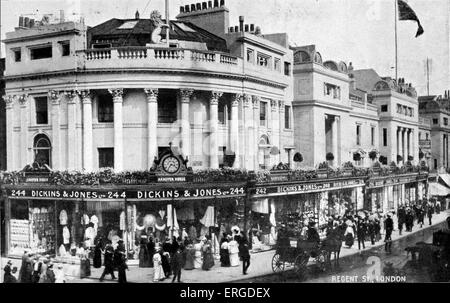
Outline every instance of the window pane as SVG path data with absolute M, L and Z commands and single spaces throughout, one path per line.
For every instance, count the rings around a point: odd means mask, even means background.
M 99 158 L 99 168 L 109 167 L 113 168 L 114 166 L 114 149 L 112 148 L 98 148 Z
M 62 56 L 69 56 L 70 54 L 70 43 L 63 43 L 62 46 Z
M 290 106 L 285 106 L 285 128 L 288 129 L 290 128 Z
M 48 124 L 48 106 L 47 97 L 35 97 L 36 120 L 37 125 L 38 124 Z
M 113 100 L 111 95 L 109 94 L 98 95 L 98 122 L 112 122 L 114 121 L 114 117 Z
M 177 100 L 176 91 L 166 90 L 160 90 L 158 96 L 158 123 L 174 123 L 177 119 Z
M 266 102 L 261 102 L 260 105 L 260 126 L 265 126 L 266 124 Z
M 43 47 L 30 49 L 30 52 L 31 60 L 34 60 L 46 58 L 51 58 L 52 56 L 52 46 L 45 46 L 47 47 Z

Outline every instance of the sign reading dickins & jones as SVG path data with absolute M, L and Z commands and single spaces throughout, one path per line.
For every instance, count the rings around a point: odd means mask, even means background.
M 12 198 L 64 199 L 132 199 L 153 200 L 176 199 L 202 198 L 227 197 L 243 196 L 246 192 L 244 187 L 231 187 L 202 188 L 184 189 L 141 190 L 70 190 L 24 189 L 7 189 L 7 195 Z
M 340 190 L 338 189 L 365 185 L 364 184 L 363 180 L 354 179 L 356 180 L 348 180 L 331 182 L 317 183 L 295 184 L 283 185 L 279 186 L 259 187 L 255 188 L 252 194 L 257 195 L 284 194 L 295 193 L 303 193 L 318 192 L 326 190 Z

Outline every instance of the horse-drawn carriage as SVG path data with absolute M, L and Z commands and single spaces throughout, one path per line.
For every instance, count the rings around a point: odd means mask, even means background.
M 325 271 L 327 261 L 329 261 L 329 251 L 324 248 L 323 243 L 315 241 L 310 241 L 304 240 L 302 236 L 298 235 L 291 236 L 285 231 L 281 230 L 278 235 L 275 254 L 272 259 L 272 268 L 275 273 L 279 273 L 283 272 L 287 269 L 293 269 L 296 274 L 301 277 L 305 275 L 310 258 L 314 259 L 315 263 L 320 270 Z

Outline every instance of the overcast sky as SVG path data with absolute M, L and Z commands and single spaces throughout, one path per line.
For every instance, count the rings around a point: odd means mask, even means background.
M 355 69 L 373 68 L 382 76 L 394 76 L 394 10 L 395 0 L 226 0 L 226 5 L 230 11 L 230 26 L 238 24 L 238 17 L 244 14 L 246 23 L 253 23 L 261 27 L 263 33 L 287 32 L 289 36 L 291 45 L 301 46 L 315 43 L 324 60 L 329 59 L 339 61 L 352 62 Z M 427 57 L 432 60 L 432 72 L 430 78 L 430 94 L 443 94 L 445 89 L 450 89 L 450 63 L 449 58 L 450 38 L 450 0 L 409 0 L 408 3 L 417 14 L 425 31 L 422 36 L 414 38 L 418 26 L 413 21 L 402 21 L 398 22 L 399 54 L 399 77 L 404 77 L 407 83 L 411 81 L 421 95 L 426 94 L 426 77 L 424 65 Z M 138 8 L 141 18 L 147 18 L 153 9 L 164 11 L 164 0 L 5 0 L 1 0 L 1 39 L 5 32 L 12 31 L 17 24 L 20 15 L 50 13 L 57 15 L 60 9 L 65 10 L 66 18 L 77 17 L 73 14 L 82 14 L 87 25 L 93 26 L 112 18 L 133 18 L 135 12 Z M 179 6 L 202 1 L 170 0 L 170 14 L 173 19 L 179 11 Z M 2 54 L 4 57 L 4 49 L 2 44 Z

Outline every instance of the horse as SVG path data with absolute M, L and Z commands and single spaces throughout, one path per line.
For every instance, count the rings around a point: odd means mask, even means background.
M 339 267 L 339 261 L 340 251 L 342 246 L 343 236 L 339 229 L 337 228 L 333 230 L 332 230 L 328 236 L 322 242 L 322 249 L 326 251 L 327 253 L 327 261 L 326 259 L 327 265 L 328 263 L 331 268 L 331 255 L 334 254 L 334 260 L 335 264 L 334 265 L 335 267 Z

